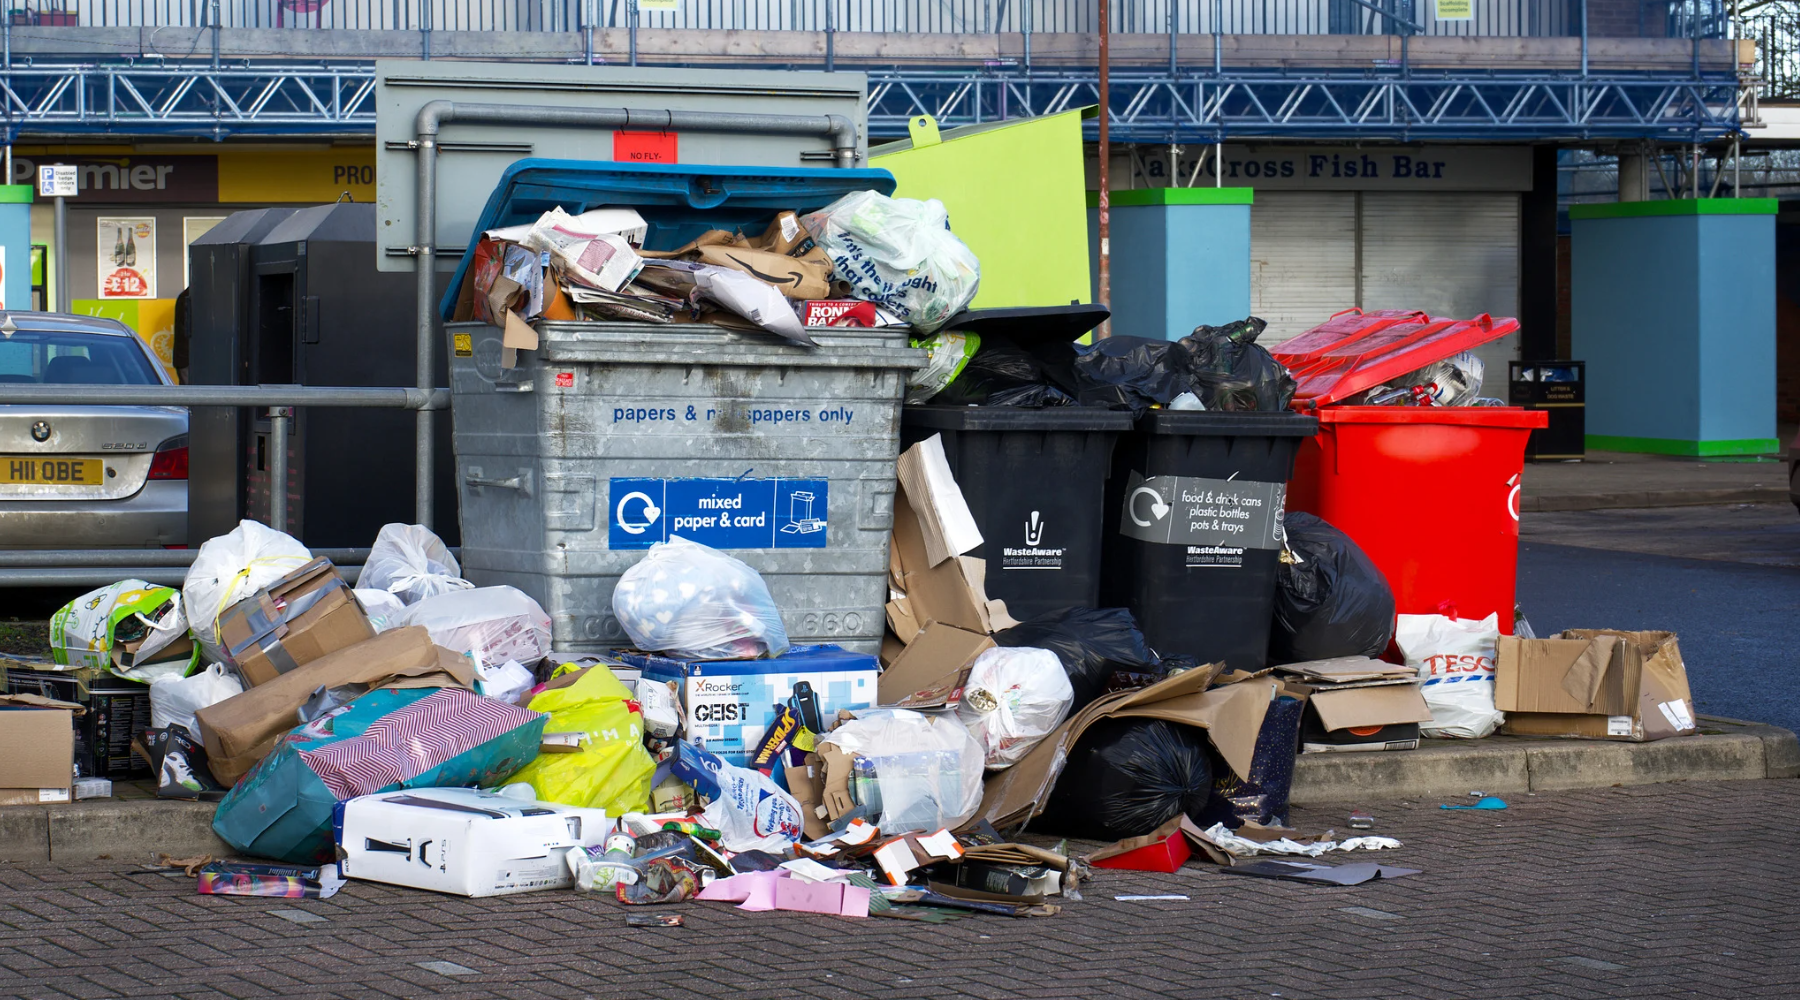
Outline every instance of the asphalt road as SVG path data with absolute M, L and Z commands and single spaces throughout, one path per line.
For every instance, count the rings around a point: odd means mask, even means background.
M 1526 515 L 1518 588 L 1519 603 L 1540 636 L 1567 628 L 1661 629 L 1678 633 L 1697 708 L 1703 713 L 1769 723 L 1800 731 L 1800 558 L 1800 516 L 1784 504 L 1755 509 L 1709 507 L 1667 508 L 1654 512 L 1599 511 L 1552 515 Z M 1769 531 L 1754 535 L 1728 529 L 1726 523 L 1752 519 L 1768 523 Z M 1701 559 L 1662 553 L 1692 551 L 1704 546 L 1710 558 Z M 1618 531 L 1633 520 L 1647 531 Z

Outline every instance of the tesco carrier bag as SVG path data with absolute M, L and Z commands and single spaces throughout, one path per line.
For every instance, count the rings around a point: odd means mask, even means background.
M 1482 738 L 1491 735 L 1504 719 L 1495 702 L 1495 662 L 1499 633 L 1497 613 L 1478 620 L 1435 615 L 1399 615 L 1394 639 L 1409 666 L 1416 668 L 1422 680 L 1422 691 L 1433 720 L 1421 727 L 1421 734 L 1431 737 Z

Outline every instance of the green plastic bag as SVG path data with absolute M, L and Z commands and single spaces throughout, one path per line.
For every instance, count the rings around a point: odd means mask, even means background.
M 579 671 L 566 664 L 545 689 L 529 701 L 529 709 L 549 714 L 546 733 L 580 733 L 584 737 L 575 753 L 544 753 L 513 776 L 512 782 L 530 782 L 539 800 L 589 808 L 601 808 L 613 817 L 634 811 L 647 811 L 655 760 L 644 746 L 641 714 L 629 691 L 603 664 Z
M 198 649 L 190 642 L 179 589 L 154 586 L 142 580 L 128 579 L 86 593 L 54 613 L 50 622 L 50 642 L 53 661 L 64 666 L 107 669 L 124 678 L 146 682 L 161 676 L 186 676 L 198 662 Z M 129 652 L 127 669 L 113 666 L 114 648 Z

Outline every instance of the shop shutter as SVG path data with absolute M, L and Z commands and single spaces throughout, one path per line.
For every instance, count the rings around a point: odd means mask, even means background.
M 1356 305 L 1355 193 L 1348 192 L 1257 191 L 1251 213 L 1252 311 L 1270 324 L 1259 343 L 1271 345 L 1308 330 L 1339 311 Z
M 1366 309 L 1420 309 L 1434 316 L 1468 318 L 1485 312 L 1495 316 L 1517 316 L 1519 275 L 1519 196 L 1515 193 L 1417 193 L 1365 192 L 1362 197 L 1362 306 Z M 1486 366 L 1484 395 L 1506 398 L 1507 362 L 1518 358 L 1517 333 L 1476 351 Z

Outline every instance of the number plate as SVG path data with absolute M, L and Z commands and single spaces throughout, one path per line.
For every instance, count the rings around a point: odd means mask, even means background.
M 104 470 L 102 459 L 75 457 L 0 456 L 0 485 L 52 485 L 95 486 L 104 485 Z

